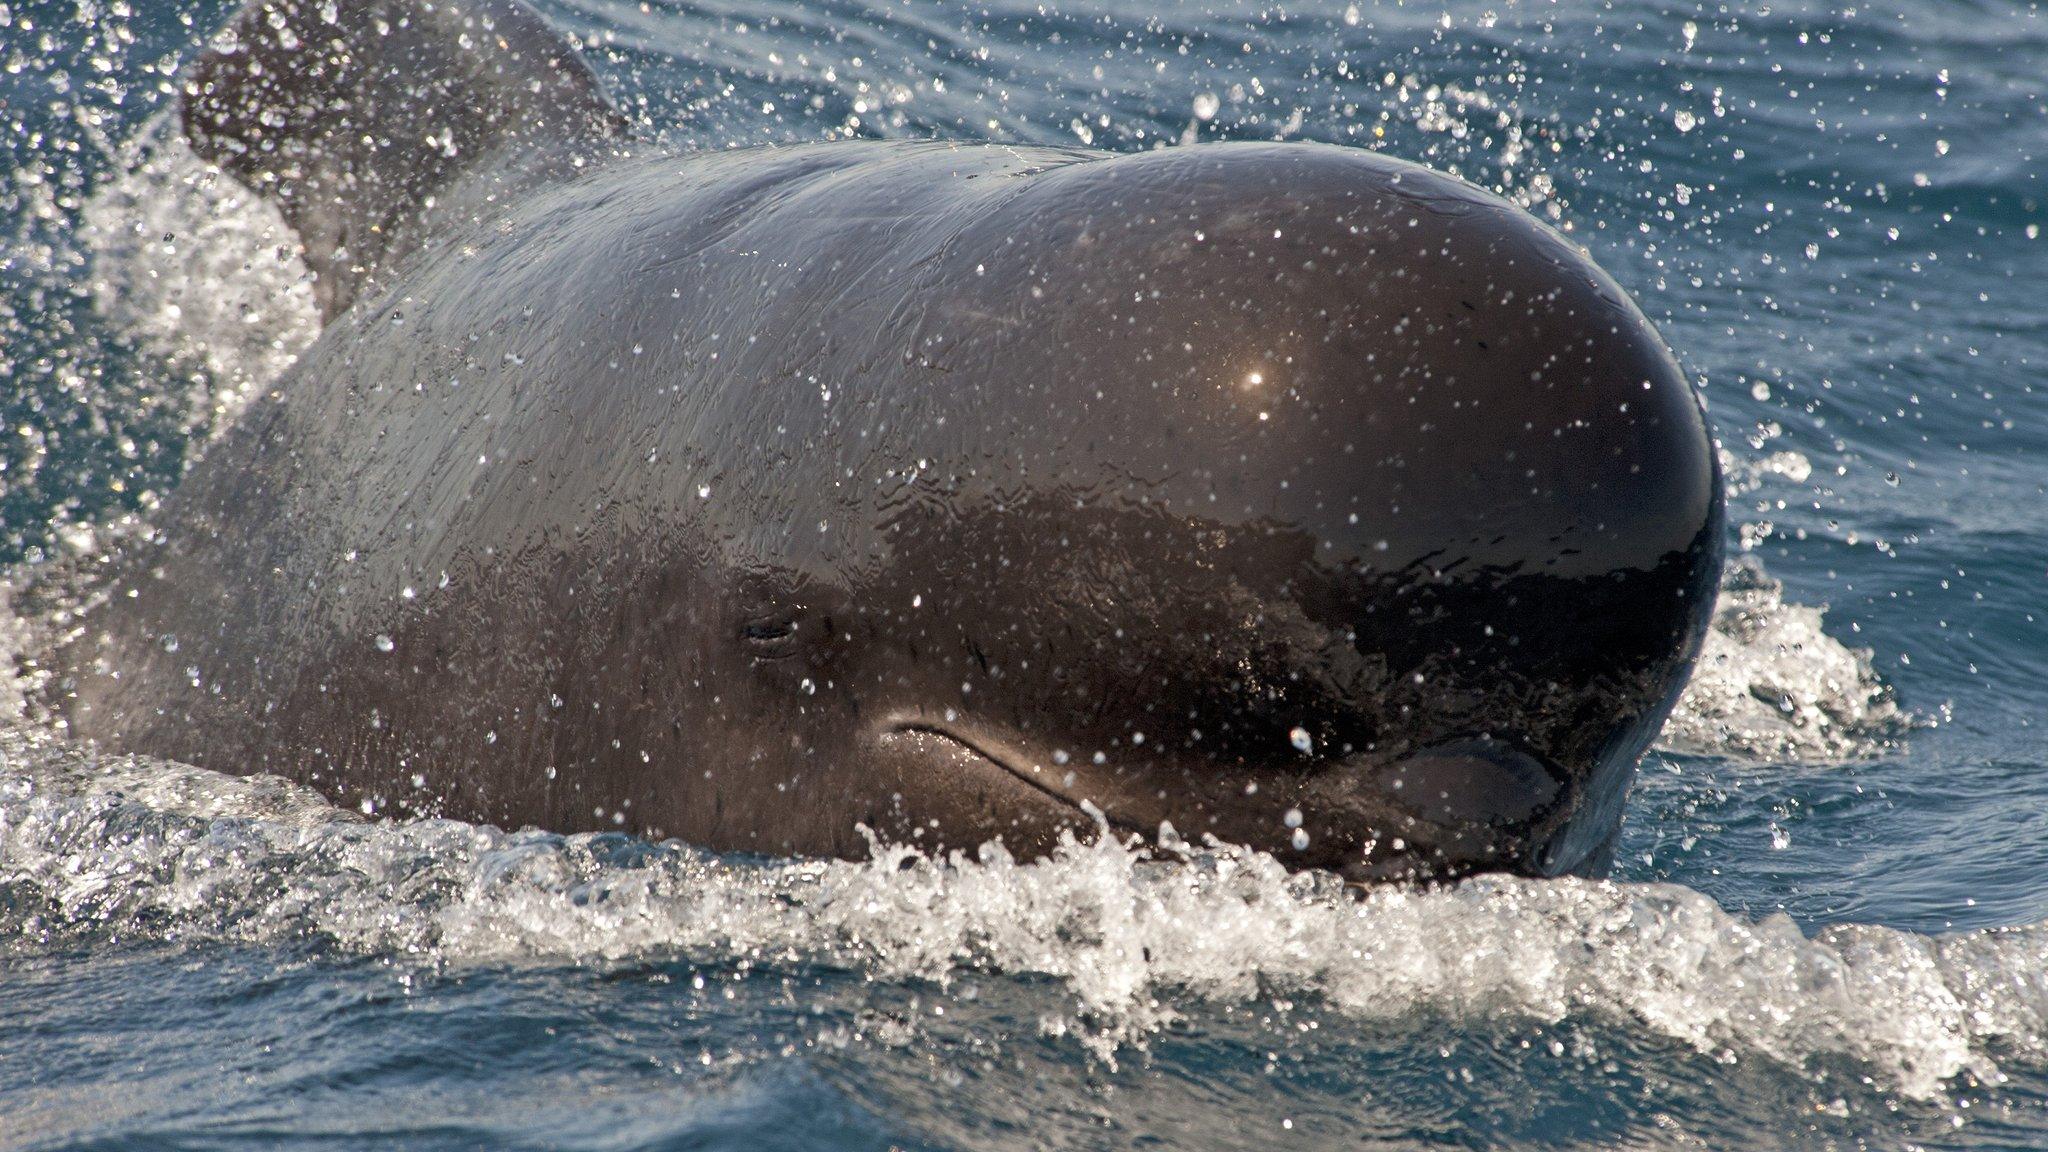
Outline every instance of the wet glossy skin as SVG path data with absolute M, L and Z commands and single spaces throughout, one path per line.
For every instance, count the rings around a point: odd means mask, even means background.
M 1456 180 L 1362 151 L 1310 145 L 1222 145 L 1125 156 L 939 144 L 859 144 L 570 165 L 557 142 L 541 187 L 486 164 L 442 187 L 433 234 L 329 297 L 348 311 L 170 501 L 162 535 L 66 652 L 65 713 L 81 736 L 231 771 L 270 771 L 312 781 L 345 802 L 568 830 L 625 826 L 723 849 L 862 854 L 857 824 L 929 845 L 1041 851 L 1092 807 L 1119 829 L 1213 835 L 1361 877 L 1502 868 L 1548 874 L 1597 862 L 1638 757 L 1670 707 L 1696 652 L 1719 566 L 1720 486 L 1698 403 L 1650 326 L 1610 280 L 1526 214 Z

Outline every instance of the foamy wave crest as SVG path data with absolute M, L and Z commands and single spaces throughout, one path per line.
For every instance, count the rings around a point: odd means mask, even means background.
M 280 376 L 322 327 L 297 236 L 274 207 L 195 155 L 169 116 L 159 116 L 147 125 L 120 157 L 123 171 L 98 187 L 82 211 L 75 240 L 91 257 L 92 292 L 97 309 L 122 334 L 195 382 L 186 418 L 194 431 L 224 429 L 252 392 Z
M 1244 1003 L 1278 995 L 1311 999 L 1354 1021 L 1397 1021 L 1422 1012 L 1464 1021 L 1600 1019 L 1681 1041 L 1724 1061 L 1762 1058 L 1796 1068 L 1848 1057 L 1906 1093 L 1933 1097 L 1955 1076 L 1997 1077 L 1990 1050 L 2038 1052 L 2048 1031 L 2048 935 L 2037 929 L 1936 938 L 1872 927 L 1832 927 L 1810 941 L 1783 915 L 1751 923 L 1683 886 L 1485 878 L 1442 890 L 1379 889 L 1359 896 L 1326 875 L 1290 875 L 1268 856 L 1214 848 L 1160 861 L 1113 842 L 1067 843 L 1046 861 L 1023 865 L 990 848 L 977 859 L 930 860 L 906 848 L 878 847 L 870 862 L 744 861 L 613 835 L 562 836 L 435 821 L 372 824 L 326 807 L 309 791 L 270 779 L 237 779 L 157 761 L 94 758 L 62 747 L 10 736 L 0 771 L 0 934 L 87 942 L 113 936 L 259 942 L 323 940 L 346 950 L 432 964 L 695 961 L 848 967 L 880 979 L 950 982 L 970 973 L 1039 976 L 1059 981 L 1070 1014 L 1045 1026 L 1077 1034 L 1107 1059 L 1206 1003 Z

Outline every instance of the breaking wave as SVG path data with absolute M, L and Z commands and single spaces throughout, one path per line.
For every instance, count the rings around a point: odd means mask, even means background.
M 2000 1075 L 1993 1053 L 2038 1057 L 2048 1031 L 2048 934 L 2035 928 L 1934 937 L 1869 926 L 1834 926 L 1809 939 L 1784 915 L 1750 922 L 1684 886 L 1486 877 L 1444 889 L 1351 891 L 1329 876 L 1290 874 L 1266 855 L 1212 847 L 1161 860 L 1111 840 L 1066 843 L 1048 860 L 1023 865 L 997 849 L 941 860 L 881 844 L 866 863 L 736 859 L 614 835 L 564 836 L 443 821 L 367 822 L 294 785 L 133 758 L 97 759 L 54 743 L 10 736 L 0 754 L 0 934 L 74 944 L 139 938 L 263 943 L 315 940 L 342 950 L 452 968 L 483 964 L 615 964 L 678 959 L 846 967 L 878 980 L 948 982 L 969 974 L 1024 975 L 1057 980 L 1069 1014 L 1043 1026 L 1073 1033 L 1109 1061 L 1200 1006 L 1282 996 L 1310 998 L 1343 1017 L 1375 1023 L 1426 1013 L 1464 1021 L 1599 1019 L 1681 1042 L 1722 1061 L 1761 1058 L 1795 1068 L 1846 1057 L 1906 1095 L 1932 1097 L 1958 1075 L 1989 1083 Z

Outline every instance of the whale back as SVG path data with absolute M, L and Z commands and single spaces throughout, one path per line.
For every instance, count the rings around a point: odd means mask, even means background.
M 573 46 L 519 0 L 265 0 L 242 9 L 189 72 L 184 89 L 183 124 L 194 151 L 275 202 L 301 237 L 324 319 L 331 320 L 414 253 L 446 218 L 557 177 L 601 142 L 623 135 L 627 126 Z

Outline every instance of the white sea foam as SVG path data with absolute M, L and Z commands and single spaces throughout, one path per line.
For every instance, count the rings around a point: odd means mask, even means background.
M 1960 1073 L 1995 1080 L 1992 1047 L 2038 1053 L 2048 1032 L 2048 935 L 2037 929 L 1936 938 L 1872 927 L 1834 927 L 1809 940 L 1783 915 L 1752 923 L 1683 886 L 1485 878 L 1440 891 L 1381 889 L 1357 897 L 1327 876 L 1290 875 L 1268 856 L 1218 849 L 1160 863 L 1114 843 L 1068 844 L 1046 861 L 1021 865 L 998 851 L 943 862 L 885 846 L 868 862 L 738 862 L 618 837 L 513 833 L 448 821 L 367 824 L 280 780 L 238 779 L 151 760 L 96 760 L 52 743 L 8 737 L 0 746 L 0 925 L 4 934 L 272 942 L 322 938 L 345 950 L 455 967 L 486 963 L 622 963 L 668 959 L 847 966 L 881 980 L 949 980 L 990 971 L 1057 980 L 1068 1015 L 1048 1025 L 1077 1034 L 1108 1059 L 1200 1005 L 1307 996 L 1356 1021 L 1395 1021 L 1423 1011 L 1466 1022 L 1595 1018 L 1683 1042 L 1724 1061 L 1762 1059 L 1795 1068 L 1842 1057 L 1862 1063 L 1877 1082 L 1929 1098 Z

